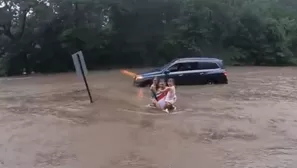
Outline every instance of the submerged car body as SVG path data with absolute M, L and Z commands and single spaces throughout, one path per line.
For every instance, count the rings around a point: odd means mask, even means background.
M 219 59 L 215 58 L 199 57 L 191 57 L 187 58 L 181 58 L 173 60 L 167 64 L 160 68 L 144 73 L 139 74 L 134 77 L 133 82 L 135 86 L 144 87 L 150 85 L 154 77 L 163 78 L 166 80 L 169 78 L 173 78 L 176 85 L 188 85 L 211 84 L 227 84 L 228 80 L 226 71 L 224 68 L 223 61 Z

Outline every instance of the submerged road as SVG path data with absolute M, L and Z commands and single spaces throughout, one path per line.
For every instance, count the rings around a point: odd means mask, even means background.
M 143 97 L 138 96 L 139 89 L 132 87 L 131 79 L 123 75 L 118 71 L 106 71 L 90 72 L 88 79 L 95 103 L 89 104 L 88 96 L 84 89 L 84 84 L 74 74 L 65 74 L 40 76 L 18 79 L 14 78 L 0 79 L 0 168 L 109 168 L 195 168 L 199 167 L 216 168 L 295 168 L 297 164 L 297 93 L 296 68 L 232 67 L 228 69 L 229 85 L 181 86 L 177 88 L 178 102 L 178 113 L 168 115 L 160 112 L 149 110 L 144 107 L 149 101 L 149 94 L 147 90 L 143 90 Z

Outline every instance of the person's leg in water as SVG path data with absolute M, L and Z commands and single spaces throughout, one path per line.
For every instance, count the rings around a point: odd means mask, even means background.
M 150 107 L 155 108 L 160 108 L 160 106 L 157 101 L 156 99 L 152 99 L 152 104 L 150 104 Z
M 166 101 L 165 108 L 164 106 L 164 111 L 168 113 L 171 111 L 176 110 L 176 106 L 175 108 L 174 103 L 176 102 L 172 101 Z

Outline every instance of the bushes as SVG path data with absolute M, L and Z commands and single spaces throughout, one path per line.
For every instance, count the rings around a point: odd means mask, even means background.
M 10 3 L 0 9 L 3 12 L 12 17 L 10 21 L 5 20 L 0 21 L 0 44 L 5 47 L 0 48 L 1 60 L 0 68 L 2 72 L 20 73 L 23 69 L 45 72 L 67 71 L 73 69 L 70 54 L 80 49 L 84 51 L 88 65 L 91 69 L 126 66 L 156 65 L 181 56 L 217 56 L 223 58 L 226 63 L 242 65 L 295 65 L 297 50 L 297 30 L 296 15 L 297 4 L 289 1 L 255 0 L 157 0 L 148 1 L 140 0 L 134 2 L 121 0 L 99 1 L 80 1 L 75 9 L 73 2 L 63 2 L 51 0 L 49 5 L 42 2 L 35 4 L 30 3 L 24 8 L 14 8 L 9 14 L 7 8 L 10 4 L 18 7 L 20 0 L 16 3 Z M 22 21 L 24 15 L 12 15 L 16 13 L 26 13 L 30 8 L 30 14 Z M 24 21 L 25 26 L 21 27 Z

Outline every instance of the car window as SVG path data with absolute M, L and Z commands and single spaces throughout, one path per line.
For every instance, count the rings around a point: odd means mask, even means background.
M 221 69 L 225 69 L 223 62 L 224 61 L 220 61 L 219 66 Z
M 166 64 L 161 67 L 155 69 L 158 70 L 163 70 L 170 66 L 176 59 L 173 60 Z
M 216 69 L 220 67 L 215 63 L 211 62 L 202 62 L 200 63 L 199 64 L 199 69 L 204 69 L 202 70 L 207 69 Z
M 193 62 L 189 63 L 178 63 L 173 65 L 169 68 L 167 69 L 171 72 L 184 71 L 194 70 L 197 70 L 198 68 L 198 64 L 196 62 Z

